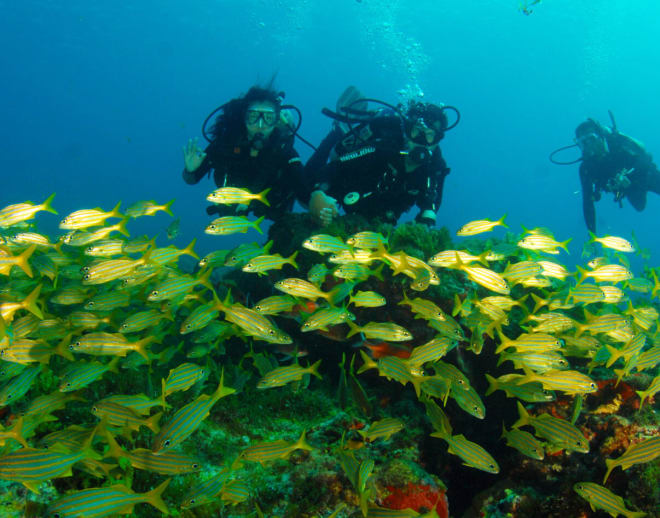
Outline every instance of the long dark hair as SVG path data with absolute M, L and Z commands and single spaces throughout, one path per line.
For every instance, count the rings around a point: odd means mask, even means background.
M 211 131 L 214 140 L 219 138 L 224 139 L 238 139 L 243 138 L 246 134 L 245 117 L 248 106 L 255 101 L 265 101 L 272 102 L 278 110 L 285 93 L 276 90 L 273 85 L 274 77 L 267 85 L 263 86 L 256 85 L 251 87 L 246 94 L 231 100 L 225 104 L 222 112 L 218 115 Z M 278 132 L 276 127 L 271 137 Z

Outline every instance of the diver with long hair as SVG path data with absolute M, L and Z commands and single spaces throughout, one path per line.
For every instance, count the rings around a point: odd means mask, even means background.
M 282 214 L 292 210 L 295 199 L 306 201 L 309 193 L 303 180 L 301 160 L 293 145 L 297 128 L 293 123 L 292 110 L 299 111 L 293 106 L 282 104 L 284 94 L 275 90 L 271 83 L 264 87 L 252 86 L 246 94 L 231 100 L 212 112 L 203 124 L 202 133 L 209 143 L 205 150 L 198 147 L 196 139 L 191 139 L 183 149 L 184 161 L 183 180 L 189 184 L 195 184 L 212 171 L 216 187 L 232 186 L 246 188 L 255 194 L 269 188 L 267 199 L 270 206 L 260 203 L 251 204 L 249 209 L 243 205 L 231 206 L 214 205 L 207 208 L 209 215 L 245 214 L 249 210 L 256 216 L 264 215 L 270 219 L 275 219 Z M 209 134 L 206 128 L 208 122 L 216 112 L 220 112 Z
M 442 156 L 439 143 L 447 131 L 455 127 L 460 118 L 459 111 L 452 107 L 412 101 L 407 107 L 391 105 L 379 100 L 363 98 L 355 87 L 348 87 L 339 99 L 336 113 L 324 108 L 323 113 L 334 119 L 333 129 L 323 141 L 305 166 L 305 176 L 311 179 L 313 185 L 308 210 L 321 224 L 326 225 L 338 214 L 339 205 L 347 213 L 358 213 L 366 218 L 395 224 L 401 215 L 415 205 L 420 209 L 415 221 L 434 227 L 436 223 L 436 215 L 442 199 L 444 180 L 450 170 Z M 446 111 L 455 112 L 455 120 L 450 126 Z M 378 107 L 374 110 L 368 109 L 370 103 Z
M 651 156 L 640 142 L 618 131 L 613 117 L 610 111 L 612 124 L 609 128 L 590 118 L 578 125 L 575 131 L 575 145 L 562 147 L 550 155 L 550 161 L 561 166 L 580 162 L 579 172 L 581 184 L 584 220 L 589 231 L 596 234 L 595 202 L 601 200 L 601 192 L 612 192 L 615 201 L 622 207 L 622 201 L 625 197 L 638 212 L 645 209 L 647 192 L 660 193 L 660 173 Z M 576 146 L 581 150 L 581 158 L 568 162 L 559 162 L 554 157 L 558 152 Z

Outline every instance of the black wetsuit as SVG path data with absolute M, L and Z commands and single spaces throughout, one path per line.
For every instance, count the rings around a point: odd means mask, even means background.
M 395 224 L 400 216 L 416 204 L 420 210 L 418 220 L 426 210 L 435 213 L 430 223 L 434 224 L 435 214 L 441 203 L 444 179 L 450 170 L 443 158 L 439 147 L 435 146 L 420 165 L 411 171 L 406 172 L 405 157 L 401 152 L 405 144 L 403 131 L 399 117 L 383 116 L 357 128 L 355 132 L 365 138 L 350 143 L 340 130 L 334 130 L 328 135 L 305 166 L 305 176 L 315 179 L 312 190 L 321 190 L 338 201 L 347 213 L 358 213 L 369 219 L 378 219 Z M 330 152 L 335 147 L 336 156 L 329 163 L 325 163 Z M 349 203 L 356 195 L 360 195 L 356 202 Z M 348 140 L 353 139 L 349 132 Z
M 651 157 L 637 141 L 620 133 L 615 133 L 605 136 L 608 149 L 607 154 L 601 157 L 584 158 L 580 166 L 580 177 L 582 189 L 584 218 L 588 229 L 592 232 L 596 233 L 595 208 L 594 202 L 600 200 L 602 191 L 612 192 L 608 182 L 615 178 L 618 173 L 625 169 L 632 170 L 628 177 L 630 184 L 626 189 L 619 193 L 614 193 L 618 198 L 627 197 L 633 207 L 638 211 L 642 211 L 646 204 L 646 195 L 648 191 L 660 194 L 660 174 Z
M 251 202 L 248 210 L 258 217 L 264 215 L 269 219 L 274 220 L 279 216 L 292 210 L 295 199 L 306 202 L 309 194 L 302 175 L 302 165 L 298 154 L 293 147 L 293 137 L 281 138 L 275 129 L 266 143 L 256 156 L 250 156 L 250 144 L 246 138 L 230 140 L 224 137 L 218 137 L 207 146 L 205 159 L 197 170 L 189 172 L 184 168 L 183 179 L 189 184 L 196 184 L 213 169 L 214 180 L 217 187 L 233 186 L 247 189 L 256 194 L 267 188 L 271 188 L 266 197 L 271 207 L 259 202 Z M 240 214 L 236 205 L 218 205 L 207 208 L 207 213 L 221 216 L 235 214 Z

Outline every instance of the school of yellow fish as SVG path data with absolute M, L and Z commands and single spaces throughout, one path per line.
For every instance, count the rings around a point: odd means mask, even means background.
M 205 379 L 204 367 L 189 361 L 172 362 L 181 351 L 191 359 L 205 357 L 211 348 L 232 336 L 250 338 L 259 346 L 296 344 L 296 339 L 278 327 L 276 319 L 305 303 L 300 330 L 303 334 L 345 325 L 347 339 L 355 335 L 388 343 L 414 343 L 415 335 L 388 317 L 387 304 L 404 305 L 435 332 L 434 339 L 408 349 L 408 355 L 372 355 L 361 349 L 358 374 L 375 369 L 379 375 L 402 385 L 411 384 L 432 425 L 433 434 L 469 467 L 498 474 L 499 464 L 482 446 L 455 432 L 443 407 L 451 397 L 459 407 L 478 419 L 484 419 L 487 408 L 466 374 L 444 357 L 456 346 L 480 354 L 485 344 L 494 340 L 500 363 L 512 362 L 512 372 L 497 378 L 487 375 L 490 393 L 499 389 L 518 400 L 519 421 L 501 424 L 506 443 L 528 457 L 542 461 L 547 451 L 589 452 L 589 441 L 574 422 L 532 411 L 532 405 L 553 400 L 559 394 L 580 399 L 598 388 L 589 373 L 596 366 L 612 367 L 617 379 L 639 372 L 655 373 L 660 360 L 657 311 L 651 302 L 660 293 L 660 283 L 653 268 L 648 277 L 635 277 L 624 254 L 636 252 L 631 242 L 616 236 L 595 237 L 605 252 L 571 274 L 559 261 L 545 259 L 567 248 L 546 229 L 525 230 L 516 246 L 505 246 L 474 255 L 465 250 L 440 250 L 427 260 L 389 249 L 386 236 L 366 230 L 344 240 L 328 234 L 311 235 L 300 246 L 318 253 L 320 261 L 305 274 L 280 278 L 272 286 L 279 293 L 248 306 L 232 301 L 231 292 L 220 298 L 209 278 L 214 268 L 229 267 L 264 276 L 275 269 L 297 269 L 296 252 L 289 257 L 269 253 L 269 247 L 247 242 L 232 250 L 218 249 L 200 260 L 194 253 L 195 240 L 182 250 L 172 246 L 160 248 L 149 238 L 129 239 L 128 220 L 162 211 L 171 215 L 171 205 L 142 200 L 120 213 L 120 203 L 111 210 L 81 209 L 63 218 L 59 227 L 68 232 L 54 240 L 36 232 L 35 216 L 42 211 L 52 212 L 53 195 L 41 204 L 19 203 L 0 209 L 0 409 L 8 406 L 17 418 L 0 429 L 0 478 L 18 483 L 37 493 L 41 484 L 57 477 L 71 476 L 73 466 L 103 480 L 124 464 L 170 477 L 202 470 L 200 461 L 177 450 L 197 430 L 219 400 L 237 392 L 220 379 L 209 395 L 204 393 L 180 408 L 171 408 L 166 398 Z M 243 462 L 265 463 L 288 457 L 295 449 L 313 450 L 304 432 L 299 438 L 249 445 L 230 466 L 212 468 L 217 474 L 195 486 L 179 505 L 184 509 L 219 501 L 235 504 L 250 498 L 248 485 L 234 475 Z M 98 517 L 131 510 L 137 504 L 147 502 L 166 514 L 169 510 L 161 497 L 170 479 L 143 495 L 121 485 L 84 489 L 51 503 L 48 517 Z M 86 401 L 85 389 L 136 356 L 147 378 L 153 362 L 170 368 L 161 381 L 161 394 L 111 394 L 99 401 Z M 370 499 L 373 461 L 358 463 L 350 450 L 340 447 L 336 456 L 360 496 L 363 516 L 418 516 L 408 509 L 389 514 Z M 303 366 L 296 361 L 267 370 L 256 384 L 256 389 L 274 389 L 322 375 L 321 359 Z M 602 459 L 603 472 L 648 462 L 660 455 L 660 439 L 654 435 L 632 445 L 619 459 Z M 466 293 L 456 294 L 452 312 L 422 295 L 430 286 L 441 284 L 445 275 L 463 275 L 474 284 Z M 73 402 L 87 406 L 97 420 L 67 426 L 43 436 L 38 433 L 40 423 L 58 420 L 52 414 Z M 590 505 L 614 513 L 629 514 L 620 498 L 594 482 L 584 481 L 574 488 Z M 376 292 L 359 290 L 360 284 L 373 277 L 382 281 L 386 273 L 408 277 L 398 304 Z M 260 221 L 228 215 L 213 221 L 205 231 L 218 236 L 258 229 Z M 216 203 L 266 202 L 266 192 L 255 195 L 244 189 L 226 188 L 214 191 L 208 199 Z M 365 442 L 387 439 L 405 426 L 398 418 L 384 418 L 361 432 Z M 59 379 L 59 389 L 30 400 L 25 397 L 36 379 L 47 369 Z M 124 449 L 115 439 L 119 435 L 128 441 L 144 426 L 153 433 L 151 448 Z M 504 225 L 504 217 L 497 221 L 479 220 L 463 225 L 458 236 L 473 236 Z M 200 269 L 194 274 L 183 274 L 176 264 L 183 254 L 199 259 Z M 383 320 L 363 322 L 358 319 L 361 308 L 382 308 Z M 660 389 L 659 375 L 638 395 L 647 405 Z M 182 335 L 185 350 L 161 346 L 163 335 Z M 646 298 L 640 303 L 627 299 L 627 291 Z M 588 368 L 572 367 L 570 358 Z

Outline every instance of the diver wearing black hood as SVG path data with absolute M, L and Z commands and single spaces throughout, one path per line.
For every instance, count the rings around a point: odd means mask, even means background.
M 203 152 L 192 139 L 184 149 L 184 163 L 183 180 L 189 184 L 196 184 L 213 170 L 214 181 L 217 187 L 231 186 L 245 188 L 254 193 L 270 188 L 267 198 L 270 207 L 262 203 L 252 203 L 248 208 L 242 205 L 232 206 L 215 205 L 207 208 L 209 215 L 246 214 L 248 210 L 256 216 L 264 215 L 272 220 L 283 214 L 292 210 L 295 198 L 305 202 L 309 192 L 303 182 L 301 161 L 293 146 L 295 129 L 285 115 L 287 107 L 282 106 L 283 93 L 279 93 L 270 87 L 264 88 L 253 86 L 244 96 L 231 100 L 215 111 L 221 111 L 211 131 L 211 138 L 206 135 L 205 127 L 212 113 L 204 124 L 202 131 L 209 144 Z
M 576 143 L 582 153 L 581 164 L 579 169 L 582 191 L 584 220 L 590 232 L 596 233 L 595 201 L 600 201 L 602 191 L 613 193 L 615 201 L 621 205 L 623 198 L 627 198 L 633 207 L 639 212 L 645 209 L 647 191 L 660 194 L 660 173 L 651 156 L 640 142 L 617 131 L 615 125 L 610 130 L 593 119 L 588 119 L 575 129 Z
M 395 224 L 401 215 L 416 204 L 420 210 L 415 220 L 435 227 L 437 210 L 441 204 L 444 180 L 450 170 L 442 156 L 438 143 L 444 136 L 445 131 L 454 127 L 458 120 L 449 128 L 445 110 L 454 108 L 437 106 L 427 103 L 411 102 L 404 115 L 402 109 L 371 99 L 362 99 L 356 89 L 350 87 L 344 95 L 352 89 L 356 99 L 343 109 L 338 106 L 338 113 L 323 111 L 337 120 L 335 126 L 305 166 L 305 177 L 315 178 L 310 203 L 310 212 L 325 225 L 332 219 L 336 199 L 347 213 L 358 213 L 369 219 L 375 219 Z M 366 111 L 367 102 L 375 102 L 387 108 L 376 111 Z M 332 151 L 331 161 L 326 164 L 327 159 Z M 358 104 L 361 109 L 351 109 Z

